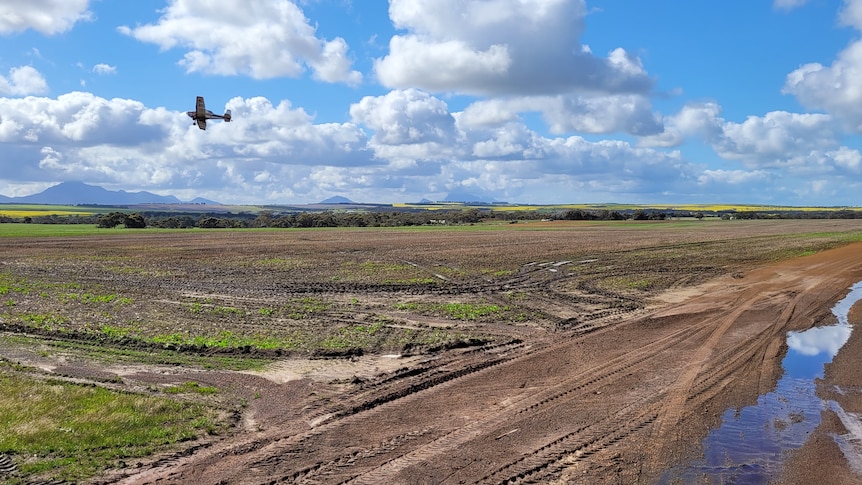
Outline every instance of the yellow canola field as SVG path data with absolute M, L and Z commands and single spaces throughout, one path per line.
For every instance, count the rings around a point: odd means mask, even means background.
M 98 213 L 96 211 L 90 210 L 58 209 L 38 209 L 4 208 L 0 205 L 0 216 L 16 218 L 31 217 L 56 215 L 59 216 L 71 216 L 75 215 L 88 216 Z

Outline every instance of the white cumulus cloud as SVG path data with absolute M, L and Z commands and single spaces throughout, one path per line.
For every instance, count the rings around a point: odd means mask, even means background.
M 663 147 L 673 147 L 678 146 L 685 142 L 687 138 L 694 136 L 702 137 L 707 140 L 712 140 L 720 137 L 724 120 L 720 117 L 721 107 L 715 102 L 687 103 L 678 113 L 664 118 L 664 130 L 660 133 L 643 137 L 639 141 L 640 146 Z
M 91 19 L 91 14 L 88 10 L 89 0 L 0 0 L 0 34 L 7 34 L 32 29 L 47 35 L 58 34 L 69 30 L 78 21 Z
M 862 41 L 857 41 L 841 52 L 830 67 L 817 63 L 811 63 L 804 65 L 787 75 L 784 91 L 797 97 L 802 104 L 813 109 L 822 109 L 852 124 L 858 132 L 862 132 L 862 91 L 859 87 L 858 81 L 862 75 Z
M 850 172 L 859 168 L 858 151 L 840 145 L 840 128 L 831 115 L 818 113 L 792 113 L 784 111 L 769 112 L 762 116 L 748 116 L 742 123 L 730 122 L 721 117 L 721 107 L 715 102 L 686 104 L 677 114 L 665 118 L 665 131 L 656 135 L 644 137 L 639 140 L 639 146 L 672 147 L 680 145 L 690 138 L 696 138 L 711 146 L 715 153 L 726 160 L 740 161 L 750 169 L 784 168 L 795 175 L 819 173 Z
M 116 66 L 112 66 L 104 63 L 100 63 L 95 65 L 92 69 L 93 72 L 101 75 L 116 74 L 117 70 Z
M 0 98 L 0 142 L 45 146 L 84 146 L 106 144 L 116 146 L 142 143 L 154 137 L 154 131 L 138 127 L 139 118 L 146 110 L 142 103 L 133 100 L 119 99 L 108 100 L 86 92 L 70 92 L 55 99 L 43 97 L 9 98 Z
M 314 124 L 312 118 L 300 108 L 293 109 L 289 101 L 283 101 L 274 106 L 268 99 L 260 97 L 246 99 L 233 97 L 225 107 L 232 110 L 233 120 L 230 124 L 214 125 L 219 134 L 218 145 L 235 158 L 261 160 L 271 163 L 295 165 L 316 165 L 351 166 L 370 163 L 370 156 L 363 151 L 366 144 L 366 134 L 354 123 L 328 123 Z M 192 127 L 192 132 L 197 136 L 196 129 Z
M 600 134 L 623 132 L 639 136 L 646 136 L 662 132 L 663 128 L 660 116 L 653 112 L 651 103 L 646 97 L 638 95 L 619 95 L 597 96 L 559 95 L 557 96 L 532 96 L 501 98 L 496 98 L 474 102 L 464 110 L 461 120 L 464 125 L 488 126 L 510 122 L 518 119 L 520 113 L 533 112 L 541 113 L 548 126 L 551 133 L 558 134 L 573 132 Z
M 846 122 L 858 133 L 862 133 L 862 90 L 858 81 L 862 75 L 862 40 L 855 40 L 839 53 L 830 65 L 826 66 L 818 62 L 804 64 L 786 76 L 783 92 L 794 95 L 803 105 L 811 109 L 823 110 Z M 845 0 L 845 4 L 840 16 L 841 22 L 862 32 L 862 0 Z
M 369 127 L 375 131 L 373 142 L 390 145 L 454 141 L 455 129 L 455 120 L 450 114 L 446 105 L 443 101 L 413 88 L 402 91 L 395 90 L 381 97 L 365 97 L 351 107 L 350 113 L 353 120 Z
M 40 94 L 46 92 L 48 89 L 47 83 L 42 75 L 34 68 L 30 66 L 21 66 L 10 70 L 8 78 L 0 75 L 0 95 L 21 95 Z
M 202 2 L 194 0 L 171 0 L 157 23 L 134 27 L 122 26 L 118 30 L 141 41 L 157 44 L 164 50 L 179 48 L 187 50 L 180 63 L 187 71 L 229 76 L 246 75 L 256 79 L 299 76 L 309 68 L 316 79 L 331 83 L 358 84 L 362 78 L 361 73 L 351 69 L 347 43 L 341 38 L 327 40 L 316 37 L 315 29 L 294 2 L 286 0 L 226 0 L 218 2 Z
M 646 74 L 639 60 L 620 48 L 613 50 L 605 60 L 594 56 L 580 44 L 587 9 L 583 0 L 391 0 L 389 14 L 395 26 L 407 32 L 391 38 L 387 55 L 375 61 L 375 71 L 380 81 L 387 87 L 402 89 L 413 87 L 432 92 L 455 92 L 469 94 L 519 94 L 524 95 L 557 94 L 575 91 L 606 93 L 647 93 L 654 83 Z
M 815 151 L 837 147 L 835 127 L 831 116 L 822 114 L 801 114 L 779 111 L 768 113 L 763 117 L 750 116 L 742 123 L 724 123 L 722 127 L 723 133 L 719 138 L 713 140 L 713 145 L 719 155 L 728 159 L 738 159 L 755 166 L 764 166 L 780 164 L 797 156 L 806 156 Z

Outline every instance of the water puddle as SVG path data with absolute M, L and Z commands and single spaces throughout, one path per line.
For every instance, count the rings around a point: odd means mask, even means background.
M 731 408 L 724 413 L 720 427 L 712 430 L 702 443 L 704 457 L 685 466 L 673 468 L 665 473 L 659 483 L 707 483 L 764 484 L 777 475 L 786 452 L 801 447 L 820 423 L 821 410 L 828 408 L 851 421 L 855 417 L 844 412 L 836 402 L 823 400 L 817 396 L 815 380 L 823 377 L 824 365 L 830 362 L 850 336 L 851 328 L 848 324 L 847 315 L 853 304 L 862 298 L 862 281 L 851 287 L 851 292 L 831 309 L 838 319 L 839 324 L 814 328 L 801 332 L 787 332 L 788 351 L 782 363 L 784 372 L 774 391 L 759 397 L 756 404 L 739 409 Z M 845 440 L 844 446 L 851 448 L 858 444 Z M 844 450 L 853 465 L 849 450 Z M 840 436 L 837 440 L 842 445 Z

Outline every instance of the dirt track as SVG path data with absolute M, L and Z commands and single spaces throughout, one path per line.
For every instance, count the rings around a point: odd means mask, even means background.
M 501 345 L 452 352 L 433 363 L 433 371 L 372 380 L 337 399 L 342 400 L 341 413 L 321 414 L 319 408 L 305 408 L 312 383 L 297 380 L 278 385 L 244 377 L 241 384 L 266 389 L 256 408 L 256 428 L 182 456 L 177 456 L 106 479 L 123 483 L 549 483 L 652 483 L 670 466 L 699 455 L 698 444 L 727 407 L 747 405 L 773 386 L 780 374 L 785 332 L 831 322 L 830 308 L 862 274 L 862 245 L 857 244 L 730 276 L 663 296 L 666 303 L 646 309 L 644 314 L 583 334 L 560 334 Z M 225 383 L 236 376 L 211 376 Z M 811 467 L 802 454 L 795 461 Z

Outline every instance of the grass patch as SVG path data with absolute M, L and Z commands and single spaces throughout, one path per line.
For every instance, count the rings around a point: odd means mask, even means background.
M 184 353 L 169 349 L 148 348 L 144 350 L 128 347 L 122 348 L 95 342 L 93 343 L 52 339 L 48 340 L 33 336 L 22 335 L 0 334 L 0 345 L 13 345 L 17 348 L 29 348 L 38 353 L 46 355 L 67 354 L 73 357 L 107 363 L 117 363 L 182 366 L 214 370 L 261 370 L 271 359 L 256 357 L 246 357 L 226 355 L 203 355 Z M 120 332 L 128 331 L 121 328 Z
M 443 309 L 447 317 L 457 320 L 477 320 L 487 316 L 500 314 L 503 310 L 500 306 L 492 304 L 479 304 L 457 303 L 448 303 L 443 305 Z
M 376 338 L 375 336 L 383 327 L 382 322 L 377 322 L 371 325 L 353 325 L 338 328 L 336 331 L 321 342 L 320 346 L 325 349 L 337 349 L 362 348 L 370 346 Z
M 492 269 L 482 269 L 480 273 L 486 276 L 501 278 L 499 277 L 506 277 L 514 275 L 517 272 L 513 270 L 503 269 L 494 270 Z
M 219 391 L 217 388 L 210 386 L 203 386 L 196 382 L 192 381 L 188 381 L 179 386 L 171 386 L 165 389 L 165 393 L 172 394 L 191 393 L 203 395 L 215 394 Z
M 75 293 L 71 293 L 60 295 L 60 300 L 65 302 L 72 301 L 78 301 L 85 304 L 103 304 L 114 303 L 122 305 L 130 304 L 132 300 L 126 297 L 120 297 L 115 294 L 95 294 L 87 292 L 82 294 Z
M 168 346 L 189 346 L 201 348 L 228 349 L 236 349 L 251 348 L 265 350 L 289 348 L 293 346 L 293 341 L 289 339 L 261 336 L 242 336 L 230 331 L 222 331 L 214 336 L 192 335 L 179 332 L 146 338 L 142 338 L 142 340 Z
M 391 321 L 385 317 L 380 317 L 377 321 L 369 325 L 365 324 L 342 326 L 329 333 L 325 338 L 313 344 L 317 349 L 343 351 L 352 349 L 375 350 L 379 351 L 388 350 L 402 351 L 409 348 L 437 348 L 464 343 L 471 345 L 477 345 L 492 340 L 491 337 L 477 336 L 442 328 L 403 328 L 391 325 Z
M 46 287 L 47 285 L 30 282 L 25 279 L 16 277 L 8 273 L 0 273 L 0 295 L 7 295 L 13 293 L 23 294 L 26 295 Z
M 287 317 L 296 320 L 307 319 L 317 315 L 322 315 L 331 308 L 332 304 L 325 301 L 319 298 L 309 296 L 293 299 L 284 305 L 282 309 Z
M 146 456 L 181 442 L 194 439 L 205 434 L 217 434 L 227 425 L 220 420 L 218 411 L 202 404 L 176 401 L 168 398 L 115 392 L 101 388 L 49 380 L 43 381 L 16 374 L 7 364 L 0 363 L 0 443 L 0 452 L 11 456 L 17 465 L 21 481 L 36 475 L 44 479 L 71 481 L 85 480 L 108 468 L 120 466 L 120 460 Z
M 422 314 L 440 316 L 453 320 L 468 321 L 501 321 L 519 322 L 528 320 L 529 315 L 516 306 L 508 305 L 501 306 L 496 304 L 478 303 L 436 303 L 411 302 L 407 303 L 397 303 L 393 306 L 398 310 Z
M 252 262 L 252 265 L 270 269 L 286 271 L 302 269 L 308 266 L 308 262 L 301 259 L 290 259 L 274 257 L 264 258 L 256 260 Z
M 333 276 L 333 280 L 338 281 L 374 282 L 380 284 L 398 284 L 425 285 L 439 283 L 434 277 L 423 270 L 413 265 L 404 263 L 387 261 L 369 261 L 357 262 L 349 261 L 341 264 L 339 273 Z
M 30 237 L 83 236 L 99 234 L 117 233 L 118 234 L 129 231 L 121 226 L 115 229 L 107 229 L 99 228 L 94 224 L 39 224 L 9 223 L 7 224 L 0 224 L 0 237 Z
M 176 234 L 184 232 L 215 231 L 235 231 L 239 229 L 202 229 L 198 228 L 178 229 L 173 229 L 150 227 L 143 229 L 130 229 L 120 225 L 114 228 L 100 228 L 93 224 L 39 224 L 17 223 L 1 223 L 0 228 L 0 237 L 59 237 L 82 236 L 101 235 L 134 236 L 142 234 L 153 234 L 157 233 L 170 234 Z M 247 231 L 250 229 L 241 229 Z
M 101 355 L 104 360 L 114 360 L 116 355 L 122 355 L 126 360 L 162 363 L 183 362 L 183 355 L 214 350 L 218 353 L 239 355 L 259 350 L 262 354 L 254 365 L 239 358 L 237 363 L 220 363 L 213 357 L 202 358 L 197 364 L 206 367 L 220 367 L 239 368 L 260 367 L 267 361 L 266 355 L 288 352 L 315 353 L 319 351 L 357 349 L 367 352 L 400 349 L 406 346 L 426 346 L 443 345 L 463 340 L 475 341 L 478 337 L 458 334 L 448 330 L 408 329 L 388 325 L 386 317 L 379 317 L 374 323 L 329 327 L 314 325 L 307 328 L 295 328 L 287 332 L 273 335 L 267 333 L 243 334 L 222 330 L 212 333 L 191 330 L 177 331 L 147 335 L 138 321 L 127 325 L 107 324 L 74 330 L 53 321 L 49 314 L 45 319 L 35 318 L 33 323 L 19 317 L 14 320 L 19 324 L 31 327 L 38 334 L 48 332 L 54 338 L 68 339 L 65 346 Z M 477 318 L 482 315 L 497 312 L 492 308 L 473 308 L 455 304 L 443 310 L 460 319 Z M 174 353 L 164 355 L 147 355 L 147 349 Z
M 63 330 L 65 325 L 69 322 L 68 317 L 51 313 L 25 313 L 17 317 L 24 323 L 32 327 L 45 330 Z
M 37 294 L 43 298 L 54 298 L 61 303 L 78 302 L 89 305 L 100 304 L 128 305 L 133 302 L 131 298 L 120 296 L 114 293 L 98 293 L 91 291 L 82 291 L 80 283 L 56 283 L 36 282 L 14 276 L 8 273 L 0 273 L 0 295 L 10 295 L 14 294 L 25 295 Z

